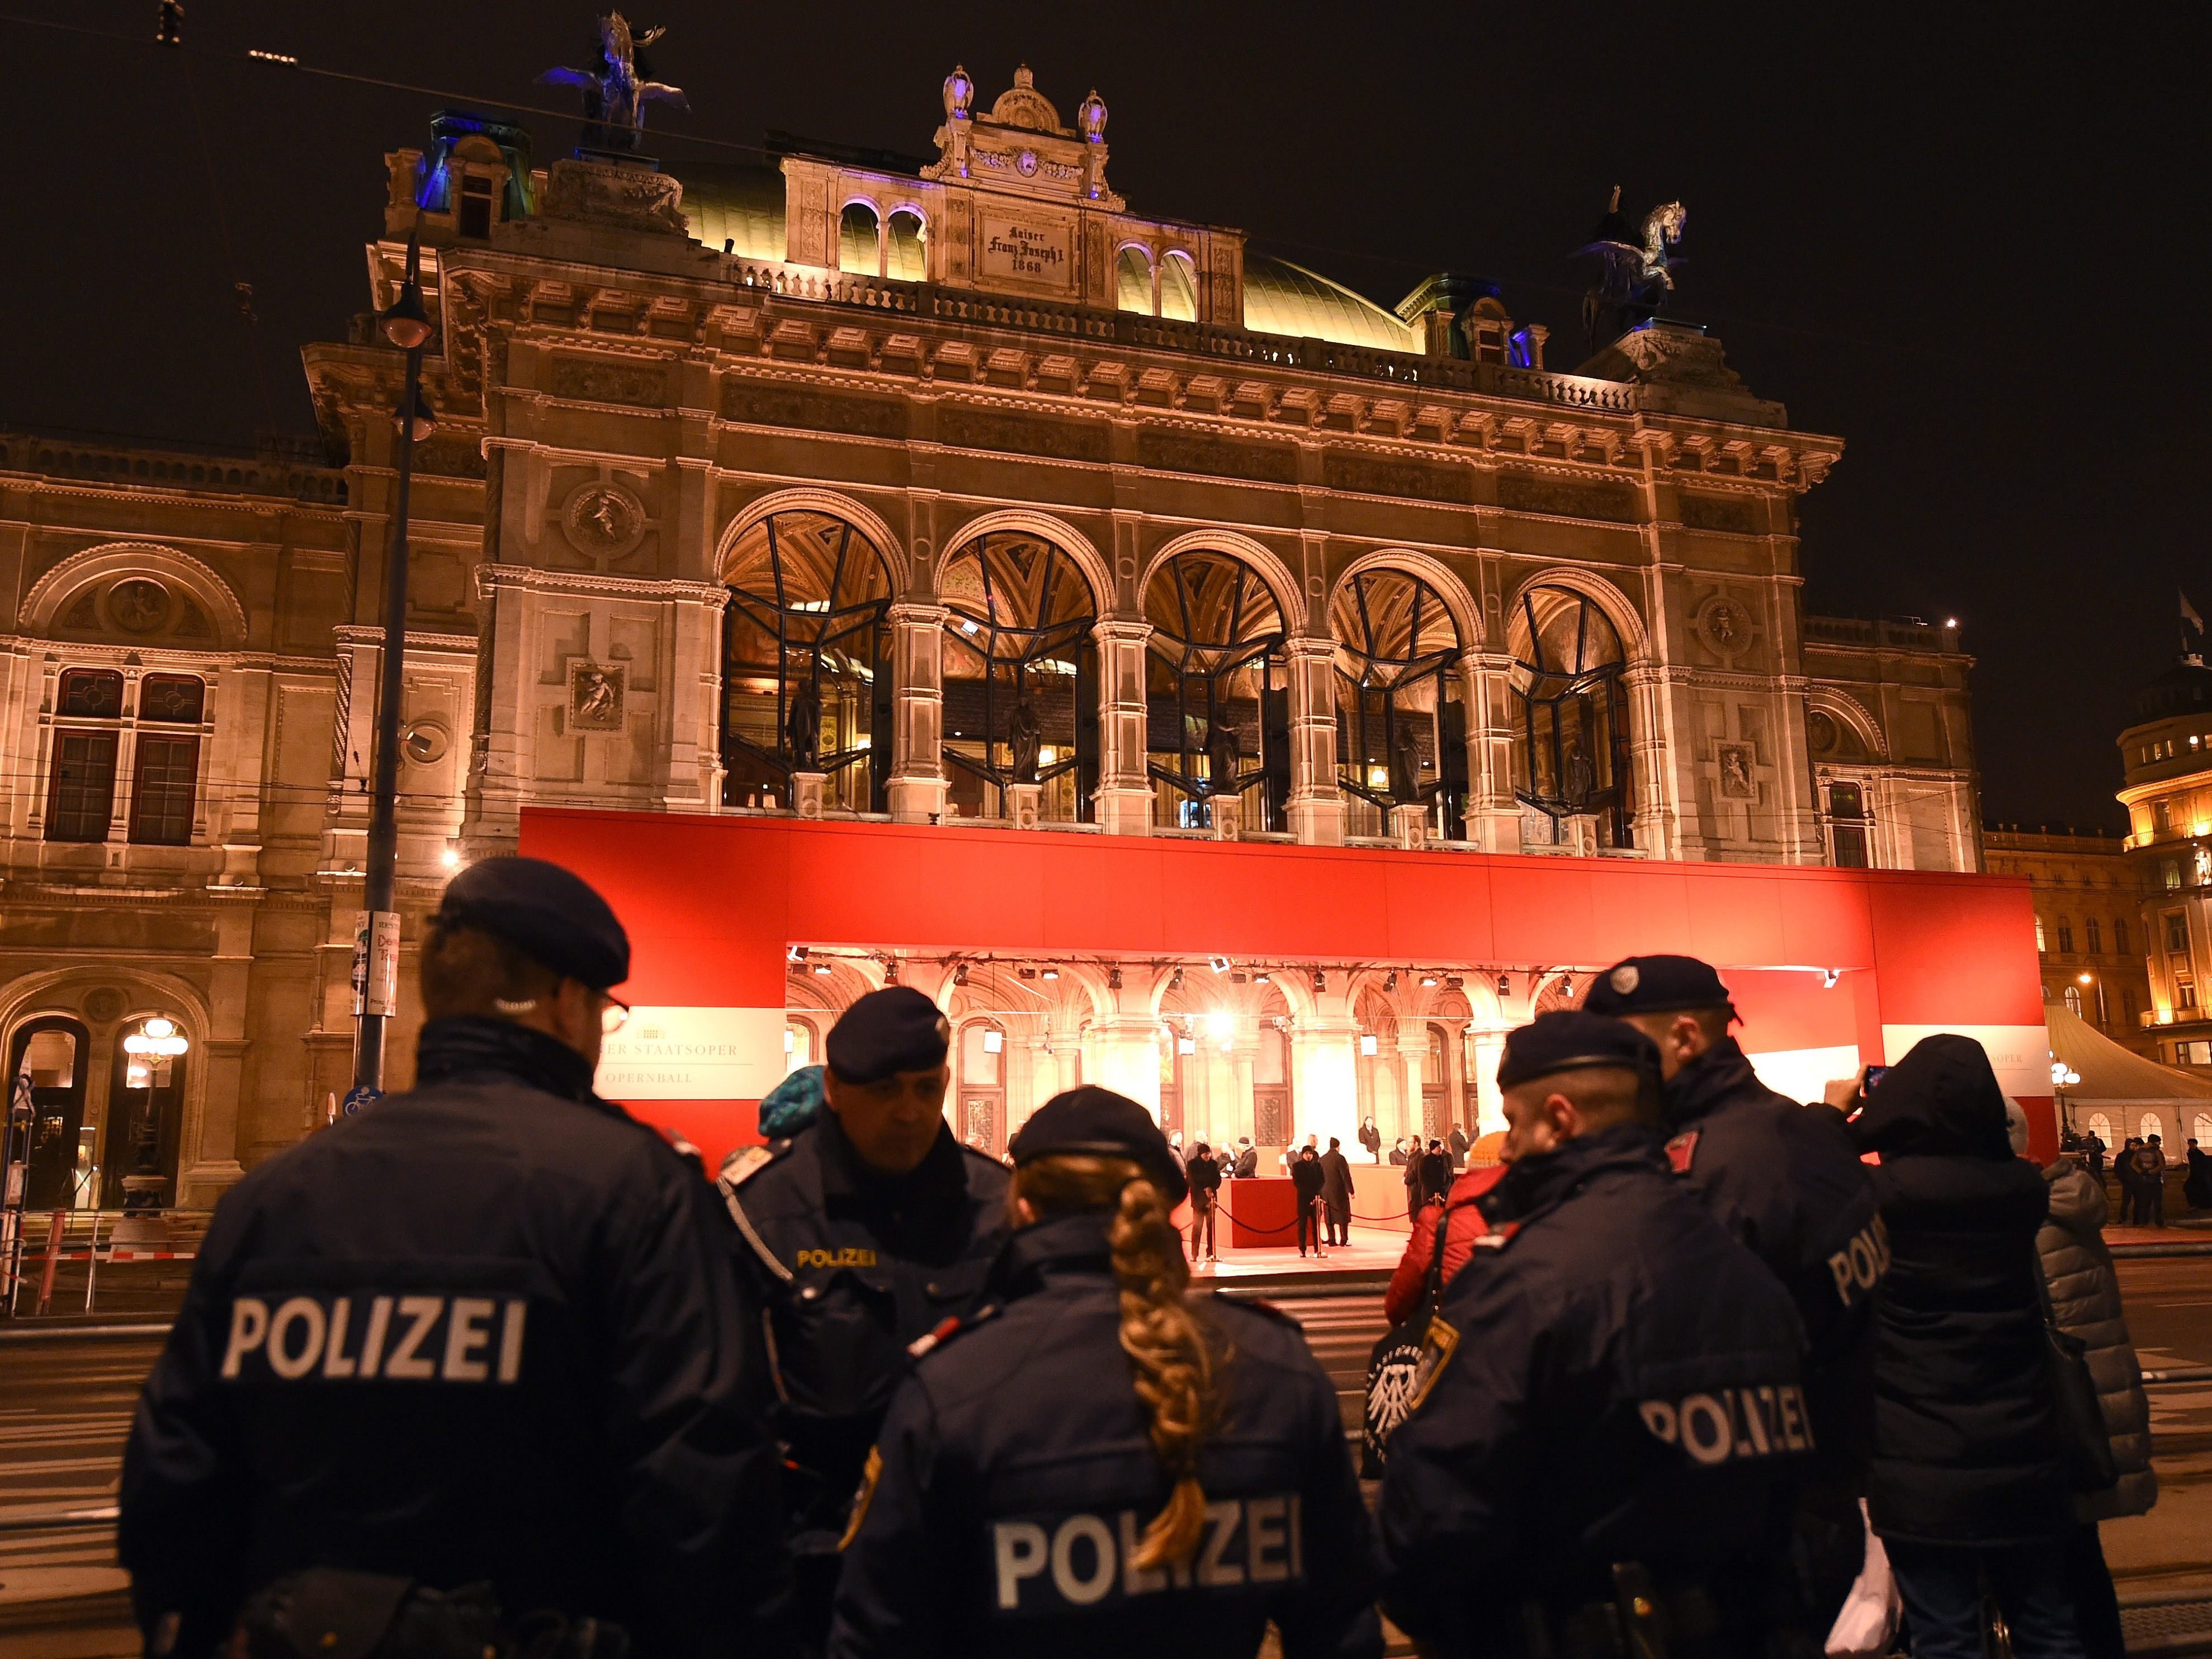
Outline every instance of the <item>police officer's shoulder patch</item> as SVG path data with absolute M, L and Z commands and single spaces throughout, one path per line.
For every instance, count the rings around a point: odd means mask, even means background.
M 1664 1149 L 1672 1170 L 1678 1175 L 1686 1175 L 1692 1171 L 1700 1131 L 1692 1129 L 1676 1135 L 1666 1142 Z
M 720 1178 L 728 1187 L 734 1188 L 742 1184 L 753 1175 L 775 1160 L 780 1152 L 787 1152 L 790 1144 L 788 1139 L 775 1143 L 752 1146 L 738 1149 L 725 1160 Z

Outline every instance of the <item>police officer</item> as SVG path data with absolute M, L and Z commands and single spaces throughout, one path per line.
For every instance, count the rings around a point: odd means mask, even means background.
M 1825 1636 L 1862 1565 L 1864 1534 L 1857 1508 L 1873 1448 L 1874 1287 L 1888 1255 L 1869 1172 L 1832 1113 L 1808 1110 L 1762 1085 L 1729 1028 L 1737 1017 L 1728 991 L 1713 967 L 1692 957 L 1660 955 L 1626 958 L 1592 982 L 1584 1008 L 1626 1020 L 1657 1044 L 1664 1081 L 1662 1113 L 1669 1156 L 1717 1218 L 1765 1262 L 1790 1292 L 1808 1334 L 1806 1393 L 1820 1449 L 1804 1481 L 1796 1521 L 1807 1632 Z
M 1648 1038 L 1618 1020 L 1561 1010 L 1510 1034 L 1497 1073 L 1508 1122 L 1506 1175 L 1483 1202 L 1492 1227 L 1444 1291 L 1431 1327 L 1409 1414 L 1391 1434 L 1380 1510 L 1389 1571 L 1383 1607 L 1418 1644 L 1440 1654 L 1573 1659 L 1662 1650 L 1671 1656 L 1754 1652 L 1766 1586 L 1760 1552 L 1812 1437 L 1800 1385 L 1801 1327 L 1785 1292 L 1669 1173 L 1656 1126 L 1658 1058 Z
M 714 1192 L 661 1139 L 592 1090 L 602 1036 L 625 1012 L 608 992 L 629 973 L 627 935 L 600 896 L 570 872 L 536 860 L 501 856 L 477 863 L 453 879 L 422 943 L 416 1085 L 257 1166 L 218 1204 L 167 1347 L 146 1384 L 125 1455 L 119 1548 L 151 1652 L 194 1659 L 224 1644 L 249 1597 L 280 1583 L 280 1603 L 345 1602 L 346 1571 L 388 1575 L 438 1591 L 487 1583 L 506 1615 L 618 1624 L 641 1651 L 689 1656 L 728 1651 L 734 1639 L 781 1651 L 788 1601 L 774 1443 L 749 1410 L 759 1328 L 741 1303 Z
M 961 1145 L 944 1119 L 950 1024 L 934 1002 L 913 988 L 892 987 L 862 995 L 837 1022 L 826 1041 L 823 1109 L 810 1125 L 756 1152 L 722 1177 L 728 1207 L 742 1237 L 738 1261 L 771 1310 L 774 1423 L 787 1448 L 789 1536 L 798 1573 L 803 1639 L 815 1646 L 826 1637 L 838 1565 L 837 1547 L 884 1412 L 908 1364 L 908 1346 L 975 1308 L 1006 1228 L 1007 1170 L 995 1158 Z
M 1187 1301 L 1188 1268 L 1170 1212 L 1184 1195 L 1184 1172 L 1144 1107 L 1091 1085 L 1059 1095 L 1033 1114 L 1012 1144 L 1015 1233 L 993 1269 L 990 1301 L 922 1358 L 885 1419 L 852 1530 L 830 1647 L 834 1659 L 879 1656 L 1096 1656 L 1255 1654 L 1273 1619 L 1287 1659 L 1380 1655 L 1372 1530 L 1352 1469 L 1336 1395 L 1292 1321 L 1257 1306 Z

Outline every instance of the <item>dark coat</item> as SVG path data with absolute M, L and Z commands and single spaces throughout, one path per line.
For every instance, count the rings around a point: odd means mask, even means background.
M 548 1607 L 624 1624 L 645 1652 L 691 1656 L 775 1645 L 762 1632 L 789 1590 L 771 1516 L 779 1510 L 775 1446 L 746 1407 L 761 1361 L 758 1312 L 742 1302 L 714 1191 L 655 1133 L 592 1094 L 589 1063 L 550 1037 L 501 1020 L 432 1020 L 420 1034 L 416 1085 L 259 1164 L 220 1200 L 164 1352 L 147 1382 L 123 1463 L 119 1551 L 148 1628 L 170 1609 L 186 1615 L 175 1654 L 191 1659 L 228 1642 L 241 1596 L 284 1574 L 319 1565 L 419 1578 L 439 1589 L 488 1580 L 511 1616 Z
M 1288 1172 L 1301 1206 L 1312 1203 L 1322 1196 L 1325 1181 L 1325 1172 L 1319 1159 L 1299 1156 L 1291 1160 Z
M 1322 1198 L 1328 1206 L 1348 1207 L 1352 1198 L 1352 1180 L 1349 1161 L 1340 1150 L 1332 1150 L 1322 1153 L 1319 1161 L 1323 1175 Z
M 1203 1207 L 1214 1202 L 1223 1178 L 1221 1166 L 1211 1152 L 1194 1154 L 1186 1163 L 1186 1176 L 1194 1206 Z
M 2101 1235 L 2110 1211 L 2104 1187 L 2069 1157 L 2046 1170 L 2050 1212 L 2037 1241 L 2054 1310 L 2062 1328 L 2087 1345 L 2087 1362 L 2098 1387 L 2106 1427 L 2120 1478 L 2113 1487 L 2077 1498 L 2076 1511 L 2086 1521 L 2148 1513 L 2157 1499 L 2157 1476 L 2153 1468 L 2149 1412 L 2138 1360 L 2126 1323 L 2114 1261 Z
M 2197 1147 L 2190 1147 L 2187 1152 L 2188 1172 L 2184 1188 L 2185 1199 L 2192 1209 L 2212 1209 L 2212 1155 Z
M 1531 1599 L 1559 1610 L 1613 1596 L 1613 1564 L 1638 1560 L 1665 1586 L 1723 1582 L 1765 1549 L 1810 1443 L 1799 1383 L 1802 1330 L 1788 1294 L 1669 1172 L 1656 1133 L 1624 1124 L 1513 1164 L 1486 1196 L 1502 1218 L 1490 1248 L 1476 1249 L 1443 1291 L 1428 1335 L 1434 1362 L 1407 1414 L 1390 1433 L 1379 1514 L 1389 1562 L 1384 1610 L 1410 1635 L 1446 1656 L 1518 1651 L 1515 1603 Z
M 1236 1179 L 1249 1179 L 1256 1177 L 1258 1164 L 1257 1146 L 1244 1145 L 1236 1157 L 1233 1173 Z
M 1133 1567 L 1126 1553 L 1169 1494 L 1121 1342 L 1122 1310 L 1100 1217 L 1074 1215 L 1016 1233 L 992 1274 L 996 1310 L 920 1360 L 884 1424 L 878 1470 L 843 1562 L 830 1659 L 996 1659 L 996 1656 L 1202 1656 L 1212 1659 L 1257 1653 L 1270 1620 L 1280 1629 L 1285 1659 L 1380 1659 L 1375 1538 L 1347 1451 L 1337 1395 L 1295 1323 L 1270 1310 L 1214 1299 L 1209 1312 L 1226 1345 L 1220 1421 L 1202 1443 L 1197 1466 L 1209 1516 L 1194 1573 Z
M 1439 1151 L 1424 1152 L 1418 1164 L 1420 1195 L 1424 1202 L 1443 1199 L 1448 1193 L 1455 1176 L 1449 1153 Z
M 2004 1098 L 1981 1045 L 1960 1036 L 1923 1038 L 1877 1085 L 1853 1128 L 1856 1144 L 1882 1156 L 1874 1178 L 1893 1259 L 1877 1293 L 1876 1433 L 1869 1498 L 1873 1528 L 1884 1537 L 1940 1545 L 1991 1545 L 2059 1539 L 2075 1528 L 2072 1501 L 2058 1453 L 2043 1330 L 2041 1269 L 2035 1241 L 2050 1200 L 2040 1171 L 2010 1152 Z

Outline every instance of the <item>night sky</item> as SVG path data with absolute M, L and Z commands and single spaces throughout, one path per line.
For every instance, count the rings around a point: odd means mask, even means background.
M 929 155 L 945 74 L 964 61 L 985 109 L 1025 59 L 1066 119 L 1094 83 L 1109 106 L 1110 179 L 1135 211 L 1228 224 L 1389 304 L 1439 268 L 1495 276 L 1515 317 L 1552 326 L 1551 368 L 1572 369 L 1580 354 L 1578 246 L 1618 182 L 1632 214 L 1677 197 L 1691 210 L 1677 315 L 1711 325 L 1754 391 L 1787 404 L 1793 426 L 1844 437 L 1844 460 L 1805 503 L 1807 605 L 1819 612 L 1956 617 L 1972 653 L 1986 820 L 2120 828 L 2115 738 L 2130 692 L 2175 655 L 2177 586 L 2212 615 L 2203 363 L 2212 276 L 2198 52 L 2183 9 L 1850 8 L 744 4 L 665 0 L 632 20 L 669 26 L 651 65 L 690 94 L 691 114 L 653 110 L 650 148 L 666 163 L 746 156 L 766 129 Z M 258 429 L 313 429 L 297 352 L 366 305 L 362 242 L 380 231 L 385 150 L 423 144 L 438 106 L 568 108 L 569 94 L 532 83 L 551 64 L 586 64 L 592 9 L 567 0 L 185 0 L 187 52 L 151 46 L 155 0 L 6 0 L 0 10 L 123 36 L 112 40 L 2 21 L 12 119 L 0 356 L 0 423 L 248 444 Z M 240 60 L 258 46 L 328 70 L 433 90 L 382 89 Z M 541 167 L 574 143 L 574 121 L 529 115 Z M 231 290 L 250 282 L 258 322 L 248 328 Z

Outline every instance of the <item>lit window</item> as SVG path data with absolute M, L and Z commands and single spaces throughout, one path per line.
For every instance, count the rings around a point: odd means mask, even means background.
M 95 843 L 106 841 L 112 813 L 120 745 L 123 678 L 118 672 L 72 669 L 60 676 L 55 703 L 56 726 L 47 793 L 46 839 L 55 842 Z
M 2039 954 L 2047 951 L 2045 926 L 2042 917 L 2039 916 L 2035 919 L 2035 932 L 2036 947 Z
M 2078 1018 L 2081 1015 L 2082 1006 L 2079 987 L 2069 985 L 2063 988 L 2063 998 L 2069 1012 Z
M 2070 919 L 2061 918 L 2057 924 L 2058 949 L 2062 954 L 2071 954 L 2075 947 L 2074 935 Z

